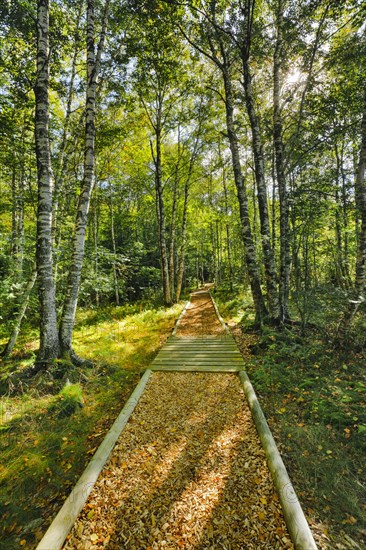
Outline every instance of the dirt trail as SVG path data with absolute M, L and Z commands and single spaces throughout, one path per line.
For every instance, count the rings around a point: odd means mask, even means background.
M 116 445 L 66 543 L 64 548 L 86 550 L 99 548 L 137 550 L 215 549 L 246 550 L 293 548 L 288 535 L 277 496 L 274 490 L 264 455 L 238 378 L 235 374 L 191 373 L 162 373 L 154 373 L 136 409 Z M 192 304 L 179 328 L 177 336 L 198 335 L 192 327 L 196 327 L 200 334 L 204 325 L 207 334 L 219 334 L 221 329 L 208 294 L 200 293 L 193 296 Z

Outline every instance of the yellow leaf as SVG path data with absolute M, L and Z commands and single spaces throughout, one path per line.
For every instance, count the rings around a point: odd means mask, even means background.
M 20 545 L 23 546 L 26 544 L 26 540 L 24 539 L 23 538 L 20 542 Z
M 265 497 L 261 497 L 260 500 L 261 503 L 263 504 L 267 504 L 267 499 Z
M 263 521 L 264 520 L 266 516 L 263 512 L 259 512 L 258 515 L 259 520 Z
M 349 524 L 354 524 L 358 521 L 357 520 L 355 517 L 351 516 L 349 516 L 346 521 Z
M 89 511 L 87 515 L 88 519 L 92 519 L 95 513 L 95 510 L 93 509 Z
M 90 537 L 90 538 L 92 542 L 96 542 L 99 538 L 97 534 L 93 533 Z

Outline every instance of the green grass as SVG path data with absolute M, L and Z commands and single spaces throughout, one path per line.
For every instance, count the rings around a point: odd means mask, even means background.
M 58 510 L 123 406 L 141 376 L 164 341 L 169 335 L 176 319 L 185 304 L 181 303 L 171 308 L 141 311 L 139 305 L 107 309 L 97 312 L 80 311 L 73 344 L 78 354 L 93 361 L 93 368 L 71 369 L 62 375 L 63 363 L 58 363 L 45 375 L 37 375 L 30 384 L 22 382 L 21 387 L 8 386 L 7 378 L 9 372 L 29 366 L 34 360 L 37 342 L 23 337 L 13 358 L 0 364 L 2 396 L 0 400 L 0 548 L 6 550 L 24 547 L 32 549 Z
M 328 539 L 328 548 L 364 548 L 366 543 L 366 476 L 365 465 L 366 443 L 366 409 L 365 405 L 366 387 L 366 355 L 356 346 L 352 349 L 339 349 L 333 345 L 327 322 L 327 309 L 317 308 L 316 313 L 317 325 L 328 328 L 307 331 L 303 338 L 297 328 L 278 330 L 266 328 L 252 347 L 252 354 L 247 363 L 247 370 L 278 444 L 291 478 L 312 526 L 319 526 Z M 225 320 L 239 318 L 244 325 L 241 312 L 245 298 L 235 300 L 237 310 L 231 308 L 232 301 L 218 293 L 217 299 L 221 312 L 225 314 Z M 246 339 L 245 328 L 239 339 Z M 354 341 L 359 342 L 362 338 L 355 335 Z M 352 539 L 360 546 L 352 546 Z M 329 315 L 335 317 L 334 309 Z

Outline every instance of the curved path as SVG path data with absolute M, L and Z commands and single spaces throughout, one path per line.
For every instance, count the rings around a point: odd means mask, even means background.
M 232 338 L 218 318 L 209 292 L 193 293 L 189 306 L 179 321 L 174 337 L 170 338 L 151 365 L 154 371 L 136 408 L 115 446 L 65 544 L 63 549 L 99 549 L 153 550 L 206 549 L 247 550 L 293 548 L 283 517 L 279 501 L 239 378 L 234 372 L 243 369 L 244 364 Z

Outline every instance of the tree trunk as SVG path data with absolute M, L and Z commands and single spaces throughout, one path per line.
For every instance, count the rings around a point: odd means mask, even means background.
M 355 192 L 356 206 L 360 222 L 359 228 L 354 289 L 354 298 L 349 304 L 344 314 L 340 329 L 341 334 L 345 334 L 353 319 L 361 303 L 365 301 L 364 293 L 365 287 L 366 251 L 366 186 L 365 182 L 366 162 L 366 93 L 365 91 L 364 99 L 363 114 L 361 126 L 361 145 L 355 183 Z
M 58 255 L 61 239 L 61 224 L 58 223 L 61 213 L 66 202 L 64 198 L 61 202 L 65 179 L 70 158 L 73 151 L 73 147 L 69 142 L 69 132 L 72 110 L 72 102 L 74 94 L 74 84 L 76 76 L 77 66 L 77 62 L 79 51 L 79 30 L 81 14 L 83 7 L 83 2 L 80 2 L 79 9 L 77 16 L 78 17 L 77 26 L 75 34 L 75 42 L 72 60 L 70 82 L 68 90 L 66 113 L 63 127 L 61 143 L 59 154 L 57 160 L 57 170 L 55 179 L 55 183 L 53 199 L 53 233 L 55 254 L 54 263 L 54 276 L 57 285 L 58 265 Z
M 35 121 L 35 136 L 37 167 L 38 191 L 37 226 L 37 249 L 36 253 L 40 308 L 40 346 L 36 362 L 39 369 L 59 356 L 60 347 L 57 326 L 55 292 L 52 269 L 52 178 L 49 139 L 49 0 L 37 0 L 37 71 L 35 87 L 36 108 Z
M 245 257 L 256 314 L 256 318 L 257 322 L 262 323 L 267 314 L 267 310 L 265 304 L 260 284 L 259 271 L 256 258 L 248 208 L 248 201 L 242 172 L 240 162 L 238 139 L 235 129 L 234 120 L 234 109 L 232 87 L 230 77 L 227 71 L 223 70 L 225 93 L 226 121 L 229 140 L 232 157 L 232 161 L 240 213 L 242 236 L 245 248 Z
M 340 286 L 346 289 L 352 288 L 349 265 L 348 236 L 347 198 L 346 183 L 346 176 L 344 172 L 343 161 L 343 145 L 340 153 L 338 145 L 336 142 L 335 146 L 336 168 L 337 172 L 336 191 L 336 236 L 338 245 L 337 250 L 337 256 L 339 264 L 340 278 Z
M 99 238 L 99 222 L 100 210 L 99 197 L 97 193 L 95 196 L 95 203 L 93 215 L 92 220 L 93 218 L 93 234 L 94 256 L 94 275 L 96 280 L 98 280 L 99 272 L 99 250 L 98 246 Z M 100 303 L 99 300 L 99 288 L 97 283 L 96 287 L 95 296 L 96 305 L 98 308 Z
M 225 166 L 223 166 L 223 170 L 222 177 L 224 193 L 225 214 L 226 218 L 226 232 L 227 250 L 229 269 L 229 279 L 230 291 L 233 292 L 233 283 L 234 277 L 232 261 L 231 243 L 230 230 L 230 226 L 228 222 L 228 193 L 227 189 L 226 180 Z
M 184 196 L 183 214 L 182 223 L 182 230 L 180 251 L 179 266 L 178 270 L 177 283 L 176 298 L 177 302 L 179 302 L 182 289 L 184 269 L 185 259 L 186 236 L 187 232 L 187 218 L 188 208 L 189 192 L 190 178 L 187 178 L 185 183 Z
M 203 118 L 201 111 L 198 123 L 197 132 L 192 152 L 190 159 L 187 177 L 185 181 L 184 192 L 183 217 L 182 218 L 181 241 L 178 272 L 177 279 L 176 301 L 179 301 L 182 289 L 185 261 L 185 253 L 187 229 L 188 207 L 190 185 L 195 162 L 199 153 L 199 141 Z M 198 265 L 198 258 L 197 261 L 197 280 L 199 279 L 198 272 L 199 274 Z
M 114 216 L 113 193 L 113 189 L 110 184 L 110 215 L 111 231 L 111 235 L 113 255 L 113 274 L 114 286 L 116 306 L 120 306 L 119 294 L 119 290 L 117 273 L 116 258 L 116 242 L 115 237 Z
M 37 272 L 36 268 L 34 268 L 31 276 L 28 283 L 22 296 L 21 303 L 19 310 L 15 318 L 15 322 L 14 327 L 7 343 L 1 355 L 2 357 L 7 358 L 11 353 L 15 345 L 20 331 L 21 325 L 27 309 L 30 295 L 37 277 Z
M 283 50 L 282 44 L 283 40 L 282 34 L 283 24 L 283 0 L 278 0 L 277 13 L 277 36 L 274 57 L 273 82 L 274 83 L 273 94 L 273 133 L 275 156 L 276 173 L 278 186 L 280 213 L 280 275 L 279 286 L 280 320 L 282 322 L 289 318 L 288 304 L 290 287 L 290 271 L 291 267 L 290 248 L 290 234 L 288 204 L 288 196 L 287 185 L 284 166 L 284 149 L 282 137 L 282 132 L 281 91 L 281 77 Z
M 361 130 L 361 146 L 355 185 L 356 205 L 359 213 L 360 225 L 360 229 L 358 237 L 358 245 L 356 265 L 355 290 L 358 295 L 362 297 L 365 287 L 365 275 L 366 253 L 366 187 L 365 182 L 366 160 L 366 94 L 365 92 L 364 103 L 364 107 Z
M 267 199 L 267 192 L 265 178 L 263 148 L 261 138 L 261 133 L 259 121 L 254 100 L 251 74 L 248 59 L 243 55 L 244 88 L 246 108 L 249 118 L 252 135 L 252 146 L 254 159 L 256 184 L 261 227 L 261 234 L 263 255 L 266 277 L 266 285 L 267 289 L 270 315 L 273 319 L 278 319 L 280 314 L 277 287 L 277 280 L 275 259 L 271 243 L 271 238 Z
M 158 223 L 159 241 L 160 255 L 162 275 L 163 295 L 165 305 L 169 307 L 172 303 L 172 298 L 170 290 L 169 264 L 166 245 L 165 228 L 165 213 L 163 196 L 162 173 L 161 142 L 161 105 L 160 103 L 157 119 L 157 124 L 155 128 L 156 146 L 156 150 L 154 158 L 155 168 L 155 180 L 156 198 Z
M 72 350 L 72 335 L 74 326 L 84 253 L 86 231 L 89 208 L 94 182 L 95 150 L 95 103 L 96 87 L 104 45 L 109 7 L 109 0 L 105 4 L 102 26 L 97 54 L 95 56 L 95 43 L 94 39 L 95 29 L 94 0 L 87 0 L 87 81 L 86 98 L 84 171 L 82 187 L 78 202 L 73 243 L 73 249 L 66 296 L 63 309 L 60 330 L 60 335 L 62 350 L 62 356 L 79 362 Z
M 175 273 L 175 245 L 177 213 L 178 193 L 179 182 L 180 176 L 179 172 L 180 168 L 181 153 L 180 152 L 180 129 L 178 126 L 178 156 L 175 173 L 173 193 L 172 216 L 171 220 L 170 233 L 169 261 L 170 289 L 171 299 L 173 300 L 174 293 Z

